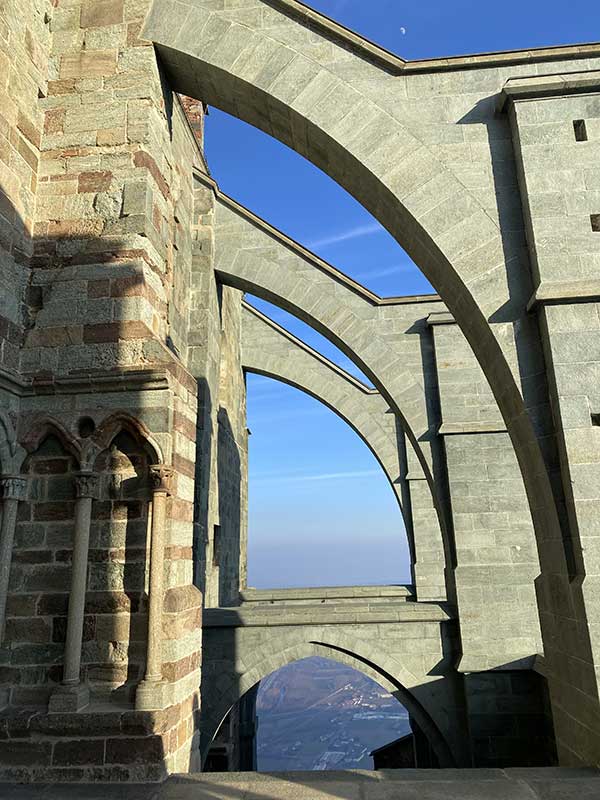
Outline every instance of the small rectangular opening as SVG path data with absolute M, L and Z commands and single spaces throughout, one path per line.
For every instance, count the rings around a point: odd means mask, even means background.
M 576 141 L 580 142 L 587 141 L 588 139 L 586 124 L 585 120 L 581 119 L 577 120 L 574 120 L 573 124 L 575 136 Z
M 590 217 L 592 231 L 596 232 L 600 232 L 600 214 L 592 214 Z
M 221 529 L 219 525 L 214 525 L 213 550 L 213 566 L 219 566 L 220 562 L 221 550 Z
M 600 413 L 591 413 L 591 421 L 593 426 L 597 426 L 600 427 Z

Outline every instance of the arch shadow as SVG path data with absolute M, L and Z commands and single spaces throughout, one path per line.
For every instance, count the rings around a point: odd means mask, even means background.
M 423 703 L 410 689 L 419 685 L 418 679 L 394 660 L 387 657 L 388 669 L 378 665 L 358 652 L 361 648 L 366 651 L 366 645 L 358 639 L 350 644 L 352 648 L 331 642 L 307 641 L 295 644 L 273 652 L 259 652 L 243 672 L 229 677 L 221 675 L 218 682 L 218 699 L 214 695 L 215 686 L 209 686 L 203 675 L 203 697 L 207 698 L 211 696 L 207 689 L 213 689 L 213 705 L 205 709 L 205 716 L 201 732 L 201 750 L 202 764 L 206 759 L 210 745 L 227 715 L 243 695 L 271 673 L 293 662 L 312 656 L 321 656 L 351 667 L 376 682 L 398 700 L 415 720 L 428 739 L 441 767 L 454 767 L 458 764 L 457 747 L 453 748 L 443 735 L 438 725 Z M 389 669 L 393 669 L 396 675 L 392 675 Z

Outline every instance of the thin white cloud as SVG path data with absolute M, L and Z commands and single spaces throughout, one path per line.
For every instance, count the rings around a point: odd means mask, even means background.
M 348 241 L 372 235 L 383 230 L 380 224 L 376 222 L 355 226 L 321 238 L 309 241 L 307 247 L 312 249 L 317 248 L 321 248 Z
M 327 481 L 338 480 L 348 480 L 379 476 L 382 475 L 381 470 L 365 470 L 361 471 L 347 471 L 326 473 L 304 474 L 297 475 L 293 474 L 286 475 L 276 474 L 250 475 L 251 482 L 297 483 Z
M 418 270 L 418 268 L 406 253 L 405 256 L 405 261 L 394 264 L 378 269 L 366 270 L 356 275 L 355 277 L 358 281 L 388 277 L 391 275 L 399 274 L 404 271 L 412 268 Z
M 371 270 L 362 272 L 356 275 L 356 279 L 361 281 L 364 280 L 374 279 L 383 277 L 387 277 L 394 274 L 398 274 L 403 267 L 400 263 L 395 265 L 377 270 Z

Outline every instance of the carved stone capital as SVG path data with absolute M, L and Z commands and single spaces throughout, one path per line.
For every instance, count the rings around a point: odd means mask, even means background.
M 98 497 L 99 479 L 97 474 L 93 473 L 77 473 L 74 479 L 75 485 L 76 498 L 88 498 L 97 499 Z
M 154 493 L 163 492 L 161 493 L 171 494 L 174 474 L 174 470 L 170 467 L 161 464 L 149 466 L 152 489 Z
M 0 478 L 0 486 L 2 498 L 5 500 L 11 499 L 20 501 L 26 499 L 27 483 L 27 478 L 20 476 L 4 476 Z

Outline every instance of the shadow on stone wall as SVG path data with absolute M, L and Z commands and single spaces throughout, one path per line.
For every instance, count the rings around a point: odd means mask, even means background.
M 177 492 L 177 475 L 189 476 L 192 469 L 177 441 L 177 434 L 193 439 L 178 398 L 197 386 L 165 341 L 161 342 L 143 317 L 125 308 L 144 301 L 166 314 L 149 283 L 142 250 L 127 248 L 126 237 L 107 238 L 87 234 L 83 224 L 70 233 L 33 237 L 0 186 L 0 459 L 3 574 L 10 581 L 0 586 L 0 599 L 7 596 L 6 622 L 0 654 L 0 750 L 0 781 L 160 781 L 170 772 L 198 768 L 199 687 L 181 697 L 166 690 L 200 667 L 201 595 L 184 582 L 180 566 L 192 560 L 192 550 L 182 539 L 183 530 L 192 524 L 192 505 Z M 175 477 L 166 504 L 167 521 L 179 531 L 164 547 L 166 574 L 176 573 L 164 598 L 162 679 L 169 699 L 155 703 L 158 710 L 135 710 L 136 690 L 147 672 L 148 615 L 151 520 L 151 464 L 175 467 Z M 75 684 L 92 693 L 77 709 L 48 713 L 48 700 L 63 688 L 69 599 L 73 597 L 71 566 L 76 525 L 84 525 L 76 509 L 83 492 L 92 498 L 81 658 Z M 25 478 L 13 521 L 13 482 Z M 195 633 L 198 644 L 195 652 L 182 651 L 179 645 Z M 79 485 L 81 471 L 97 476 L 93 484 Z

